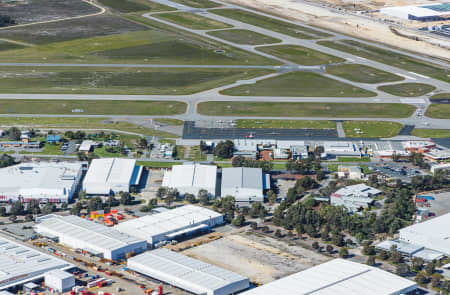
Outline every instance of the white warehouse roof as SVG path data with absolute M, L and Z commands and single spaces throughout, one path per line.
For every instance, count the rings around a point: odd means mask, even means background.
M 176 188 L 181 194 L 190 193 L 196 195 L 200 189 L 206 189 L 211 195 L 215 196 L 217 172 L 217 167 L 213 165 L 186 164 L 184 165 L 177 165 L 173 166 L 171 171 L 166 171 L 163 180 L 162 186 L 172 188 Z
M 5 289 L 14 286 L 22 284 L 29 281 L 44 277 L 45 272 L 56 269 L 69 269 L 74 267 L 74 265 L 61 259 L 52 256 L 5 238 L 0 237 L 0 289 Z
M 248 168 L 241 167 L 237 168 L 226 168 L 222 169 L 222 175 L 221 196 L 224 197 L 230 195 L 234 197 L 236 201 L 264 201 L 263 190 L 265 188 L 264 185 L 265 180 L 263 178 L 264 175 L 261 168 Z
M 167 283 L 196 294 L 219 295 L 229 295 L 249 288 L 249 279 L 241 275 L 200 261 L 166 249 L 156 249 L 128 259 L 128 267 L 133 270 L 148 276 Z
M 441 3 L 433 3 L 431 4 L 417 5 L 401 6 L 382 8 L 380 10 L 381 13 L 392 16 L 401 18 L 408 19 L 408 15 L 412 15 L 416 17 L 442 16 L 449 15 L 450 11 L 445 9 L 440 10 L 435 8 L 444 7 L 449 4 Z
M 137 177 L 135 169 L 139 169 L 136 165 L 136 159 L 112 158 L 103 158 L 101 159 L 93 159 L 83 182 L 83 188 L 87 194 L 91 194 L 108 195 L 110 192 L 117 193 L 121 191 L 128 192 L 130 184 L 135 184 L 136 181 L 133 178 Z
M 450 256 L 450 232 L 449 228 L 450 222 L 450 213 L 447 214 L 437 217 L 400 229 L 400 239 L 411 243 L 424 246 L 426 248 L 440 252 Z
M 20 197 L 24 199 L 58 199 L 67 203 L 71 196 L 80 179 L 81 175 L 82 162 L 33 162 L 31 163 L 24 163 L 0 169 L 0 199 L 7 200 L 9 199 L 16 200 Z
M 319 295 L 397 295 L 406 293 L 417 288 L 417 286 L 414 282 L 374 267 L 342 259 L 335 259 L 330 261 L 297 273 L 256 288 L 243 293 L 240 295 L 280 295 L 293 294 L 300 295 L 304 294 Z
M 174 236 L 178 233 L 186 232 L 190 229 L 194 230 L 197 226 L 204 225 L 211 227 L 223 223 L 223 215 L 220 214 L 212 210 L 198 206 L 190 205 L 186 205 L 174 209 L 165 211 L 163 212 L 145 216 L 120 223 L 114 227 L 116 229 L 120 231 L 146 240 L 151 244 L 152 244 L 169 239 L 168 235 Z
M 66 216 L 49 215 L 39 218 L 38 222 L 34 227 L 36 231 L 41 234 L 50 234 L 58 237 L 60 242 L 74 248 L 79 248 L 94 252 L 97 251 L 102 253 L 105 258 L 114 260 L 121 257 L 123 253 L 146 250 L 147 245 L 145 241 L 128 235 L 95 222 L 83 219 L 74 215 Z
M 334 193 L 343 196 L 351 196 L 366 197 L 373 196 L 377 195 L 381 193 L 381 191 L 372 187 L 368 186 L 364 184 L 357 184 L 355 185 L 347 186 L 340 189 Z

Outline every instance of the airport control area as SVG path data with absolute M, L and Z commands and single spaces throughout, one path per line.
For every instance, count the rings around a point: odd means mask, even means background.
M 45 295 L 55 294 L 110 295 L 422 295 L 450 295 L 450 2 L 429 0 L 355 1 L 335 0 L 0 0 L 0 294 Z

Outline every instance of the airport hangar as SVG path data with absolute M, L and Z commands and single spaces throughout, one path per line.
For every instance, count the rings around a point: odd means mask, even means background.
M 24 163 L 0 169 L 0 179 L 3 179 L 0 183 L 0 201 L 11 201 L 22 200 L 26 202 L 32 199 L 36 199 L 43 203 L 47 202 L 58 203 L 68 203 L 72 198 L 81 180 L 84 162 L 33 162 L 31 163 Z
M 224 223 L 223 215 L 209 209 L 198 206 L 190 205 L 186 205 L 180 207 L 162 212 L 145 216 L 120 223 L 113 228 L 128 235 L 134 236 L 147 241 L 153 248 L 163 241 L 173 240 L 179 237 L 189 236 L 199 232 L 209 231 L 213 227 Z
M 383 14 L 402 19 L 413 20 L 425 22 L 432 21 L 441 21 L 450 19 L 450 3 L 434 3 L 430 4 L 416 5 L 381 8 L 380 11 Z
M 10 240 L 2 237 L 0 237 L 0 290 L 4 290 L 13 287 L 21 285 L 34 280 L 44 278 L 46 272 L 53 270 L 67 270 L 76 266 L 63 260 Z
M 378 268 L 342 259 L 335 259 L 294 274 L 242 293 L 240 295 L 284 295 L 289 294 L 304 295 L 308 294 L 333 295 L 341 294 L 350 295 L 399 295 L 408 293 L 418 288 L 416 283 Z
M 127 262 L 127 267 L 134 271 L 152 278 L 172 285 L 195 294 L 210 295 L 228 295 L 236 293 L 249 288 L 249 279 L 243 276 L 225 269 L 211 265 L 164 248 L 149 251 L 131 258 Z
M 51 238 L 58 238 L 59 242 L 74 249 L 82 249 L 94 255 L 113 260 L 125 259 L 128 253 L 140 253 L 147 250 L 147 242 L 137 238 L 118 231 L 112 228 L 72 215 L 67 216 L 49 215 L 37 218 L 34 230 L 41 235 Z
M 116 194 L 120 192 L 129 192 L 132 185 L 139 185 L 140 180 L 144 166 L 138 166 L 135 159 L 113 158 L 103 158 L 101 159 L 93 159 L 90 165 L 83 182 L 83 190 L 89 195 L 107 195 Z

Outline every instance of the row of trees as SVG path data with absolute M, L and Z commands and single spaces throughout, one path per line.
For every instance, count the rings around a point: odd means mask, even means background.
M 0 156 L 0 168 L 2 168 L 14 165 L 16 163 L 13 157 L 10 156 L 6 154 L 4 154 Z
M 33 219 L 33 215 L 44 214 L 49 214 L 58 210 L 55 204 L 51 203 L 47 203 L 40 207 L 38 200 L 31 199 L 26 205 L 26 208 L 21 201 L 14 201 L 11 205 L 10 209 L 8 213 L 5 207 L 1 206 L 0 209 L 0 216 L 4 217 L 9 215 L 9 219 L 13 222 L 17 220 L 17 216 L 25 216 L 27 221 L 31 221 Z M 67 209 L 67 203 L 62 203 L 60 207 L 62 211 Z
M 245 167 L 256 168 L 260 168 L 266 173 L 273 169 L 273 165 L 271 162 L 267 161 L 259 160 L 245 159 L 245 158 L 241 156 L 237 156 L 233 158 L 232 162 L 232 166 L 235 167 Z

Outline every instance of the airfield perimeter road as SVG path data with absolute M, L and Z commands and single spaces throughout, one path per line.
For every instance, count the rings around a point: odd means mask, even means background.
M 351 39 L 374 46 L 396 52 L 446 67 L 450 67 L 446 62 L 392 49 L 381 45 L 334 33 L 298 22 L 288 20 L 238 6 L 214 0 L 214 1 L 223 5 L 221 7 L 205 9 L 192 8 L 169 0 L 152 0 L 161 4 L 177 8 L 179 12 L 184 11 L 191 12 L 215 20 L 233 25 L 233 29 L 241 29 L 248 30 L 282 40 L 281 42 L 269 45 L 278 45 L 283 44 L 298 45 L 330 54 L 345 59 L 347 63 L 359 63 L 402 76 L 405 80 L 398 82 L 371 84 L 353 82 L 342 78 L 325 73 L 325 66 L 303 66 L 254 49 L 259 46 L 237 44 L 207 34 L 207 32 L 221 30 L 195 30 L 152 16 L 162 12 L 147 13 L 142 16 L 152 20 L 218 41 L 263 56 L 282 62 L 282 66 L 214 65 L 171 65 L 149 64 L 74 64 L 52 63 L 0 63 L 0 66 L 25 67 L 42 67 L 46 66 L 57 67 L 125 67 L 160 68 L 230 68 L 271 69 L 278 70 L 272 74 L 247 80 L 242 80 L 232 84 L 190 95 L 96 95 L 48 94 L 0 94 L 0 99 L 65 99 L 122 100 L 177 100 L 186 102 L 188 106 L 186 113 L 182 115 L 172 116 L 152 116 L 159 117 L 176 118 L 193 121 L 202 120 L 213 120 L 217 118 L 198 114 L 197 109 L 198 103 L 208 101 L 285 102 L 324 102 L 347 103 L 402 103 L 415 105 L 418 109 L 411 117 L 402 119 L 388 118 L 338 118 L 342 120 L 378 120 L 393 121 L 422 128 L 429 128 L 448 129 L 450 125 L 450 119 L 431 119 L 418 114 L 419 110 L 423 113 L 430 104 L 428 96 L 405 98 L 392 95 L 379 91 L 377 86 L 402 83 L 420 83 L 431 84 L 441 91 L 450 92 L 450 84 L 436 79 L 349 54 L 317 44 L 319 40 L 332 40 Z M 376 97 L 369 98 L 313 97 L 271 97 L 249 96 L 226 96 L 218 93 L 222 90 L 245 84 L 251 84 L 263 79 L 280 75 L 291 71 L 313 71 L 336 80 L 377 93 Z M 211 9 L 236 8 L 302 26 L 334 35 L 333 37 L 312 40 L 300 39 L 255 26 L 211 13 Z M 324 120 L 337 118 L 317 117 L 296 117 L 291 119 Z M 286 119 L 277 117 L 219 117 L 223 119 L 251 118 Z M 38 115 L 16 115 L 1 115 L 2 116 L 28 116 L 37 117 Z M 142 118 L 139 116 L 114 116 L 128 118 Z M 70 115 L 80 117 L 96 117 L 85 115 Z M 44 117 L 56 117 L 47 115 L 40 115 Z M 62 115 L 59 117 L 67 117 L 68 115 Z M 144 118 L 153 118 L 150 115 Z

